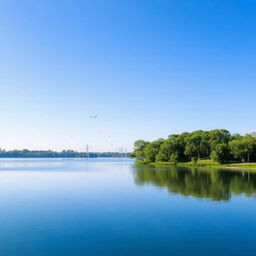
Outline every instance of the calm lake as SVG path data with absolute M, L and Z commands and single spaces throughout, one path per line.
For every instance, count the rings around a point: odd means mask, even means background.
M 126 255 L 133 256 L 177 255 L 204 256 L 209 255 L 256 256 L 256 174 L 243 173 L 227 170 L 221 172 L 215 169 L 135 167 L 132 160 L 98 159 L 94 160 L 74 159 L 0 159 L 0 255 L 6 256 L 13 255 L 26 256 L 51 255 L 122 256 Z

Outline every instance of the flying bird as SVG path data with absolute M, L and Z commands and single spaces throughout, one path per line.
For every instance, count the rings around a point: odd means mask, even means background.
M 92 119 L 93 118 L 97 118 L 98 116 L 98 114 L 94 115 L 91 115 L 90 118 Z

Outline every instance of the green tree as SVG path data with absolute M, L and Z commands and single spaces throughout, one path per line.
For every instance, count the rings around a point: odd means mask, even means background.
M 168 139 L 164 141 L 161 145 L 160 149 L 156 158 L 157 161 L 163 161 L 168 162 L 169 160 L 170 155 L 172 152 L 172 140 L 170 139 Z
M 170 161 L 170 159 L 171 155 L 175 154 L 177 157 L 177 161 L 179 160 L 182 154 L 183 150 L 182 146 L 179 143 L 178 136 L 169 137 L 168 139 L 163 142 L 160 148 L 159 152 L 157 156 L 157 161 Z
M 201 131 L 196 131 L 191 133 L 190 136 L 187 137 L 186 141 L 185 154 L 189 156 L 191 158 L 195 156 L 199 158 L 197 159 L 200 159 L 201 153 L 201 146 L 203 135 L 203 131 L 199 130 Z
M 208 158 L 210 155 L 211 150 L 210 143 L 210 132 L 207 131 L 203 132 L 202 137 L 202 138 L 200 146 L 200 150 L 202 155 L 202 157 Z
M 212 160 L 213 160 L 219 163 L 223 163 L 227 161 L 230 157 L 230 152 L 229 148 L 227 144 L 221 143 L 223 144 L 218 144 L 212 152 L 211 155 Z
M 134 156 L 135 157 L 137 161 L 144 161 L 145 156 L 144 152 L 144 148 L 150 143 L 143 140 L 137 140 L 136 142 L 135 140 L 134 146 L 134 150 L 132 154 L 132 156 Z
M 239 139 L 236 139 L 229 142 L 229 147 L 230 145 L 231 152 L 236 159 L 241 159 L 243 163 L 244 161 L 245 163 L 245 159 L 247 156 L 247 161 L 250 162 L 250 155 L 252 155 L 255 150 L 256 144 L 256 139 L 251 136 L 247 135 Z
M 228 144 L 228 143 L 230 140 L 231 135 L 229 131 L 224 129 L 217 129 L 209 131 L 209 140 L 211 151 L 213 151 L 219 143 L 220 144 Z
M 147 144 L 146 145 L 143 150 L 144 156 L 144 161 L 148 163 L 155 162 L 156 160 L 156 158 L 160 150 L 160 148 L 164 140 L 163 139 L 159 139 L 157 140 Z
M 173 164 L 177 164 L 179 161 L 179 157 L 177 153 L 172 153 L 174 154 L 171 154 L 170 158 L 170 162 L 175 163 Z

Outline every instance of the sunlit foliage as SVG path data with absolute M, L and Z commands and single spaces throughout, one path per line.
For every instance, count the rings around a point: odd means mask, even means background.
M 195 162 L 201 159 L 211 159 L 217 162 L 222 163 L 233 161 L 248 162 L 256 160 L 256 138 L 248 134 L 244 136 L 237 134 L 231 135 L 229 131 L 224 129 L 216 129 L 209 131 L 204 131 L 200 130 L 189 133 L 187 132 L 180 134 L 172 134 L 166 139 L 159 139 L 152 142 L 148 142 L 141 140 L 136 141 L 134 144 L 134 151 L 131 155 L 137 160 L 145 163 L 160 162 L 170 162 L 174 163 L 191 161 Z

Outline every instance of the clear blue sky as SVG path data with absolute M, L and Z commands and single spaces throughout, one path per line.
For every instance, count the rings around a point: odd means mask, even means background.
M 105 1 L 25 0 L 1 0 L 0 5 L 0 89 L 1 116 L 0 147 L 8 149 L 21 148 L 58 150 L 67 149 L 84 150 L 87 143 L 92 151 L 117 150 L 122 146 L 128 150 L 132 148 L 133 141 L 140 138 L 148 140 L 166 137 L 170 134 L 201 129 L 227 128 L 232 132 L 246 133 L 256 130 L 256 1 L 242 0 L 185 0 Z M 95 120 L 88 117 L 94 114 L 100 114 Z

